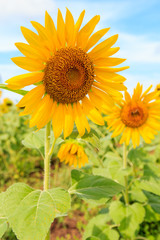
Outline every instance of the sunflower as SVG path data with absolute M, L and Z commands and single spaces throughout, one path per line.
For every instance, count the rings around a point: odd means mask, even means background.
M 69 164 L 69 166 L 74 165 L 75 168 L 78 164 L 79 168 L 80 168 L 86 164 L 84 163 L 88 163 L 88 158 L 84 151 L 83 147 L 77 144 L 69 142 L 68 142 L 66 143 L 65 143 L 61 146 L 57 156 L 60 160 L 60 162 L 66 161 L 65 162 L 65 164 Z
M 131 138 L 132 139 L 133 147 L 139 146 L 140 142 L 140 137 L 141 135 L 146 143 L 150 143 L 154 136 L 160 128 L 160 100 L 158 100 L 158 94 L 154 91 L 149 93 L 151 86 L 142 94 L 142 86 L 138 83 L 135 89 L 132 98 L 126 90 L 125 93 L 125 100 L 121 100 L 112 110 L 109 116 L 105 117 L 105 120 L 107 120 L 109 130 L 113 132 L 112 137 L 115 137 L 122 133 L 122 136 L 120 141 L 121 145 L 124 141 L 128 146 Z
M 60 10 L 58 10 L 57 23 L 57 29 L 50 15 L 46 11 L 45 20 L 45 27 L 34 21 L 31 22 L 37 33 L 34 32 L 22 26 L 21 29 L 22 33 L 28 43 L 15 43 L 16 46 L 24 56 L 11 58 L 13 62 L 20 67 L 31 72 L 22 75 L 16 76 L 6 81 L 10 89 L 20 89 L 29 85 L 35 85 L 35 87 L 24 96 L 18 104 L 19 107 L 26 107 L 21 115 L 31 114 L 30 127 L 36 126 L 39 129 L 46 125 L 51 119 L 55 137 L 57 138 L 63 130 L 64 138 L 70 135 L 73 129 L 75 123 L 80 136 L 84 135 L 85 130 L 90 131 L 90 127 L 88 122 L 87 117 L 96 124 L 104 125 L 104 120 L 101 114 L 107 114 L 109 110 L 113 105 L 114 100 L 120 99 L 122 94 L 120 91 L 127 90 L 123 83 L 127 79 L 116 73 L 129 67 L 111 68 L 125 61 L 125 59 L 110 57 L 119 50 L 119 47 L 113 47 L 119 35 L 115 35 L 97 44 L 100 39 L 108 32 L 109 28 L 102 29 L 92 34 L 96 26 L 100 19 L 98 15 L 94 16 L 82 29 L 81 26 L 85 12 L 83 10 L 75 24 L 72 13 L 67 9 L 64 21 Z
M 8 98 L 4 98 L 3 100 L 3 104 L 8 107 L 9 107 L 13 106 L 13 104 L 12 100 Z

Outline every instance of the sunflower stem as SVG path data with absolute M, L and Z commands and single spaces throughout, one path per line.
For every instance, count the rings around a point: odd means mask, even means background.
M 127 176 L 124 176 L 124 181 L 125 187 L 124 196 L 126 205 L 130 204 L 129 203 L 128 190 L 128 180 Z M 127 167 L 127 158 L 126 149 L 126 145 L 124 142 L 123 147 L 123 169 L 126 169 Z
M 45 140 L 45 150 L 44 167 L 44 190 L 48 190 L 50 186 L 50 161 L 53 151 L 56 140 L 56 138 L 54 141 L 50 150 L 50 136 L 51 126 L 51 122 L 50 122 L 46 125 Z M 50 240 L 50 231 L 49 231 L 45 239 L 46 240 Z
M 44 166 L 44 190 L 45 190 L 49 189 L 50 181 L 50 157 L 49 153 L 50 149 L 50 133 L 51 123 L 49 122 L 46 126 L 45 141 L 45 151 Z

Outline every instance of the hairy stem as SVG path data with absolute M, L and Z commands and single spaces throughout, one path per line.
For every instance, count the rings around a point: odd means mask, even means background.
M 56 138 L 54 141 L 50 149 L 50 136 L 51 126 L 51 122 L 50 122 L 46 125 L 45 142 L 45 150 L 44 167 L 44 190 L 48 190 L 50 186 L 50 161 L 54 148 L 54 144 L 55 146 Z M 50 240 L 50 231 L 49 231 L 45 239 L 46 240 Z
M 49 189 L 50 181 L 50 158 L 49 154 L 50 148 L 50 133 L 51 123 L 49 122 L 46 126 L 45 141 L 45 151 L 44 166 L 44 190 L 45 190 Z
M 124 180 L 125 186 L 124 196 L 126 204 L 127 206 L 129 204 L 128 189 L 128 180 L 127 176 L 124 176 Z M 126 149 L 126 145 L 124 142 L 123 149 L 123 168 L 126 169 L 127 167 L 127 158 Z

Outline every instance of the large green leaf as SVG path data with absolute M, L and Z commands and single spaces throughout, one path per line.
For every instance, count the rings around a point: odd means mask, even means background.
M 160 196 L 158 196 L 152 193 L 145 191 L 143 191 L 146 196 L 148 199 L 148 203 L 152 208 L 155 212 L 160 214 Z
M 111 219 L 109 215 L 107 214 L 100 214 L 95 217 L 91 219 L 86 227 L 83 237 L 83 240 L 92 240 L 96 239 L 103 240 L 117 240 L 119 239 L 119 235 L 118 232 L 110 228 L 107 224 Z
M 144 207 L 140 204 L 139 203 L 135 203 L 131 205 L 125 206 L 122 202 L 118 201 L 115 201 L 111 203 L 109 210 L 110 215 L 115 224 L 120 224 L 119 229 L 123 236 L 124 237 L 129 238 L 127 237 L 134 238 L 136 234 L 136 230 L 138 230 L 139 226 L 139 225 L 143 220 L 145 215 L 145 211 Z
M 55 217 L 62 215 L 67 212 L 70 207 L 70 195 L 64 189 L 56 188 L 44 191 L 39 190 L 35 190 L 27 185 L 22 183 L 18 183 L 13 185 L 6 191 L 4 199 L 4 208 L 10 225 L 17 236 L 19 240 L 32 240 L 30 239 L 39 240 L 44 240 L 45 236 L 46 236 L 51 224 Z
M 7 220 L 7 218 L 4 212 L 3 206 L 4 196 L 5 193 L 3 192 L 4 193 L 0 193 L 0 238 L 3 236 L 6 231 L 8 227 Z
M 79 197 L 89 199 L 99 200 L 99 199 L 112 197 L 124 189 L 124 187 L 110 179 L 103 177 L 99 176 L 95 176 L 87 174 L 85 174 L 82 172 L 77 170 L 73 170 L 71 174 L 72 178 L 73 185 L 72 186 L 69 190 L 70 193 L 73 194 L 77 194 Z
M 24 96 L 25 95 L 29 92 L 25 90 L 14 90 L 7 87 L 8 86 L 4 84 L 0 84 L 0 88 L 5 90 L 12 91 L 12 92 L 17 93 Z

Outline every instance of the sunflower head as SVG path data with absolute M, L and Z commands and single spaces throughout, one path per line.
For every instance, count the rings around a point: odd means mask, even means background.
M 69 166 L 74 165 L 75 168 L 78 164 L 79 169 L 80 168 L 83 166 L 87 163 L 88 163 L 88 158 L 84 151 L 83 147 L 81 146 L 76 143 L 66 142 L 68 143 L 65 143 L 61 146 L 57 156 L 60 160 L 60 162 L 65 162 L 65 164 L 69 164 Z
M 109 28 L 105 28 L 94 33 L 94 30 L 100 19 L 100 16 L 96 15 L 85 25 L 81 28 L 85 12 L 83 10 L 76 23 L 70 11 L 67 8 L 65 20 L 58 9 L 57 23 L 57 27 L 50 16 L 46 11 L 45 20 L 45 27 L 34 21 L 31 22 L 36 31 L 36 33 L 24 27 L 21 27 L 22 33 L 28 43 L 16 43 L 16 46 L 24 56 L 12 58 L 12 61 L 20 67 L 30 72 L 12 78 L 6 81 L 9 88 L 16 89 L 20 89 L 29 85 L 36 85 L 33 89 L 26 94 L 17 105 L 25 108 L 21 115 L 31 114 L 30 126 L 32 127 L 36 125 L 39 130 L 51 120 L 55 137 L 57 138 L 63 130 L 64 138 L 71 134 L 75 122 L 80 135 L 84 135 L 85 131 L 90 131 L 90 127 L 88 122 L 88 118 L 95 123 L 100 125 L 104 125 L 104 120 L 101 114 L 108 114 L 109 110 L 113 107 L 114 101 L 122 97 L 122 92 L 127 88 L 122 84 L 126 79 L 117 73 L 129 67 L 124 67 L 112 68 L 122 63 L 126 60 L 124 59 L 112 57 L 120 48 L 112 46 L 117 42 L 118 35 L 117 34 L 99 43 L 102 37 L 108 32 Z
M 142 94 L 142 86 L 138 83 L 136 87 L 132 96 L 132 98 L 126 90 L 125 95 L 125 100 L 121 101 L 115 106 L 113 112 L 108 116 L 106 118 L 108 125 L 109 131 L 113 131 L 112 138 L 122 133 L 122 135 L 120 143 L 126 142 L 127 146 L 132 138 L 133 147 L 139 146 L 140 142 L 140 136 L 142 136 L 145 142 L 150 143 L 153 138 L 156 133 L 157 135 L 157 130 L 160 130 L 160 100 L 157 99 L 157 93 L 154 91 L 150 93 L 149 92 L 152 86 L 151 86 Z

